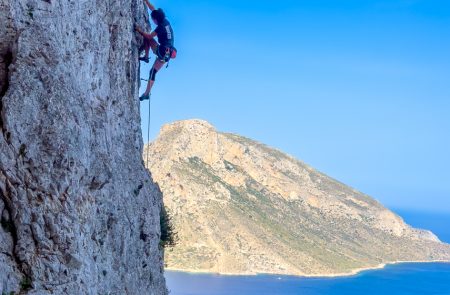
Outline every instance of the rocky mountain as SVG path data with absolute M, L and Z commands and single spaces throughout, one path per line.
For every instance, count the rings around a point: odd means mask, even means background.
M 442 244 L 431 232 L 412 228 L 398 216 L 384 207 L 377 201 L 321 173 L 288 155 L 257 142 L 238 135 L 218 132 L 209 123 L 198 120 L 190 120 L 172 123 L 163 127 L 157 139 L 149 148 L 150 158 L 149 167 L 164 196 L 164 201 L 173 218 L 173 222 L 179 236 L 178 245 L 166 253 L 166 262 L 169 269 L 235 274 L 274 273 L 313 276 L 350 274 L 362 269 L 376 267 L 386 263 L 401 261 L 419 261 L 450 260 L 450 245 Z
M 144 26 L 148 17 L 142 0 L 0 0 L 0 288 L 1 294 L 104 294 L 167 294 L 163 272 L 163 259 L 160 247 L 160 226 L 161 194 L 145 167 L 141 157 L 143 148 L 138 97 L 139 69 L 136 35 L 133 30 L 134 21 Z

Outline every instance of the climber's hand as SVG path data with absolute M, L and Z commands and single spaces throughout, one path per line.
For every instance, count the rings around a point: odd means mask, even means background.
M 151 11 L 155 10 L 155 7 L 151 4 L 149 0 L 143 0 L 144 2 Z

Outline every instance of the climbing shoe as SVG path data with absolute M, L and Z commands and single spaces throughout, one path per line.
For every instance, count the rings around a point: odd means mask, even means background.
M 149 58 L 147 57 L 140 57 L 139 60 L 145 62 L 145 63 L 149 63 Z
M 143 95 L 139 97 L 140 102 L 141 101 L 148 100 L 150 99 L 150 94 L 148 95 L 143 94 Z

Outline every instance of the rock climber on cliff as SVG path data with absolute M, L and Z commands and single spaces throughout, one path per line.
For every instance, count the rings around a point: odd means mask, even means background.
M 176 50 L 174 47 L 174 37 L 173 30 L 162 9 L 156 9 L 148 0 L 144 0 L 145 3 L 151 11 L 151 17 L 153 21 L 157 26 L 155 30 L 149 34 L 142 30 L 139 26 L 135 25 L 135 30 L 143 36 L 144 41 L 140 51 L 145 50 L 145 56 L 140 58 L 140 60 L 149 63 L 149 52 L 151 48 L 156 57 L 156 59 L 150 71 L 149 79 L 145 93 L 139 98 L 141 102 L 149 99 L 156 75 L 166 62 L 167 63 L 172 58 L 176 58 Z M 158 37 L 158 42 L 153 38 Z

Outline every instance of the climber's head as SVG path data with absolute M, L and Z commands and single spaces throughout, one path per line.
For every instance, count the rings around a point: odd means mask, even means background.
M 164 20 L 165 19 L 165 15 L 164 11 L 160 8 L 156 9 L 158 10 L 153 10 L 151 13 L 151 17 L 152 19 L 155 23 L 157 25 L 161 24 Z

